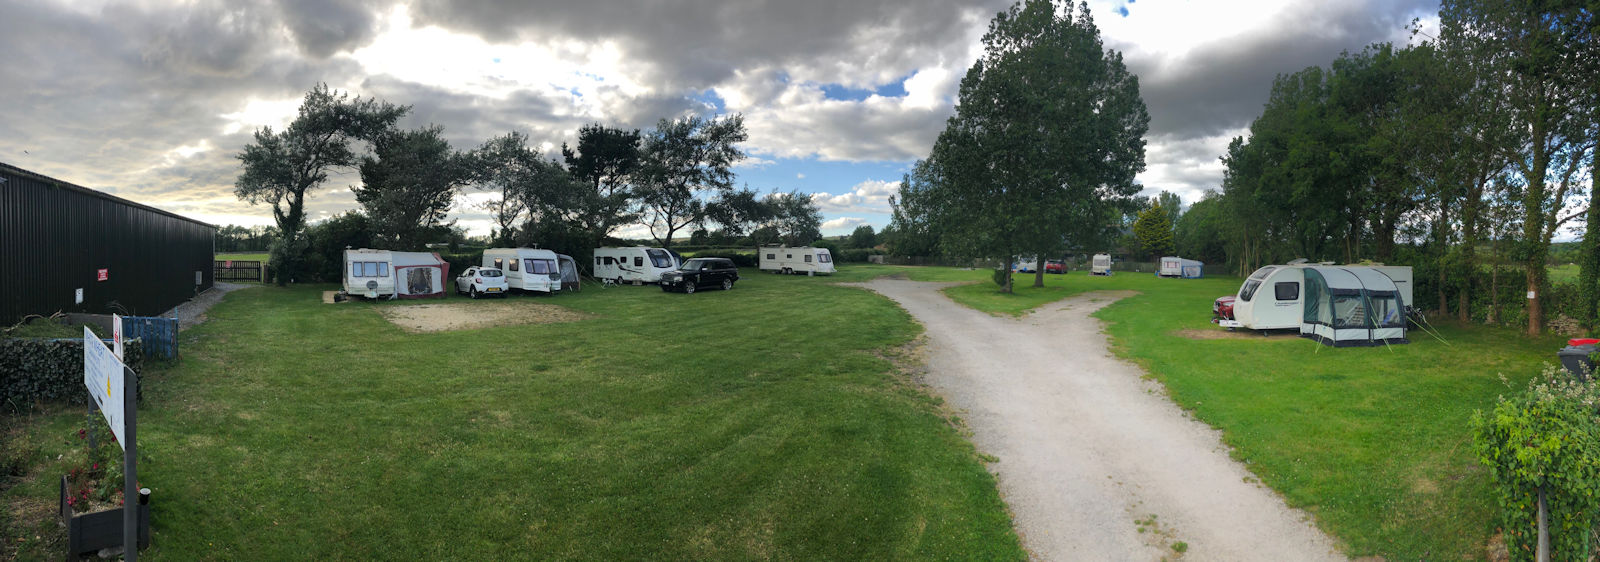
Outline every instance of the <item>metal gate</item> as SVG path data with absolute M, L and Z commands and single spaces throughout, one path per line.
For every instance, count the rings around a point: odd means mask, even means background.
M 214 262 L 214 281 L 248 281 L 259 282 L 263 281 L 263 267 L 261 261 L 219 260 Z
M 167 359 L 176 359 L 178 355 L 178 340 L 179 325 L 177 318 L 123 316 L 122 321 L 124 338 L 130 339 L 137 338 L 141 339 L 145 355 Z

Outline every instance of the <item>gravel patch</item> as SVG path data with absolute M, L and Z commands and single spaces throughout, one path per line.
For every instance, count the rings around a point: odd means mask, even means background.
M 561 306 L 528 302 L 509 301 L 490 306 L 460 304 L 430 304 L 395 306 L 380 309 L 380 313 L 388 320 L 408 332 L 419 333 L 477 329 L 497 326 L 573 322 L 585 318 L 584 314 Z
M 204 322 L 206 318 L 205 313 L 210 307 L 221 301 L 225 294 L 232 291 L 257 286 L 252 284 L 242 284 L 218 282 L 214 282 L 213 287 L 160 316 L 169 318 L 177 316 L 180 331 L 184 330 Z
M 895 300 L 926 327 L 929 352 L 925 382 L 953 407 L 962 410 L 976 449 L 999 460 L 988 464 L 1011 511 L 1018 534 L 1034 558 L 1048 560 L 1218 560 L 1309 561 L 1343 559 L 1334 541 L 1313 526 L 1307 513 L 1293 509 L 1229 455 L 1218 431 L 1191 417 L 1167 398 L 1163 386 L 1144 378 L 1141 368 L 1112 356 L 1100 323 L 1090 313 L 1130 293 L 1088 293 L 1047 305 L 1021 318 L 997 317 L 956 304 L 937 290 L 949 284 L 878 279 L 862 285 Z M 1187 543 L 1181 556 L 1172 546 Z

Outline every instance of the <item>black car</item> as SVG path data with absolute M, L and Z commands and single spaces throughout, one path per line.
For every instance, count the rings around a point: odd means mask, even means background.
M 726 291 L 732 289 L 734 282 L 739 279 L 738 270 L 731 260 L 723 258 L 694 258 L 686 261 L 676 270 L 663 274 L 659 284 L 663 291 L 678 290 L 687 293 L 693 293 L 697 288 L 719 286 Z

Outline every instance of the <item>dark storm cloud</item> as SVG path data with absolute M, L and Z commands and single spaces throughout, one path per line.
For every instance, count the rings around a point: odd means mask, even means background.
M 654 71 L 653 82 L 673 88 L 702 87 L 726 80 L 738 69 L 766 65 L 861 69 L 872 78 L 850 76 L 846 85 L 876 85 L 929 62 L 929 57 L 948 52 L 965 52 L 967 45 L 951 45 L 951 38 L 966 38 L 973 24 L 985 21 L 1009 2 L 854 0 L 785 1 L 682 0 L 653 2 L 622 0 L 560 2 L 417 0 L 412 9 L 419 23 L 440 25 L 497 40 L 567 37 L 614 42 L 624 48 L 629 58 L 650 64 Z
M 1275 76 L 1295 72 L 1310 66 L 1328 66 L 1341 51 L 1355 52 L 1372 43 L 1405 38 L 1407 24 L 1415 17 L 1437 8 L 1437 3 L 1418 0 L 1396 2 L 1303 3 L 1283 11 L 1280 21 L 1264 29 L 1230 40 L 1211 43 L 1172 60 L 1130 53 L 1126 63 L 1140 78 L 1141 92 L 1152 116 L 1151 135 L 1173 134 L 1180 138 L 1211 136 L 1246 125 L 1261 112 Z M 1109 47 L 1122 49 L 1129 47 L 1110 43 Z
M 292 34 L 302 52 L 316 58 L 325 58 L 337 52 L 357 48 L 371 40 L 377 30 L 377 19 L 374 7 L 368 2 L 344 0 L 279 0 L 277 5 L 279 14 Z

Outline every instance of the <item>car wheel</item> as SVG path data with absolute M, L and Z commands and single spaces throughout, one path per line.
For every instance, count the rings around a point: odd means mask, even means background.
M 684 284 L 683 288 L 684 294 L 691 294 L 695 292 L 696 288 L 696 282 L 693 281 L 689 281 Z
M 471 287 L 469 294 L 470 298 L 474 299 L 478 299 L 480 295 L 476 288 L 477 287 Z
M 733 287 L 733 281 L 730 279 L 724 279 L 721 285 L 723 290 L 731 290 Z

